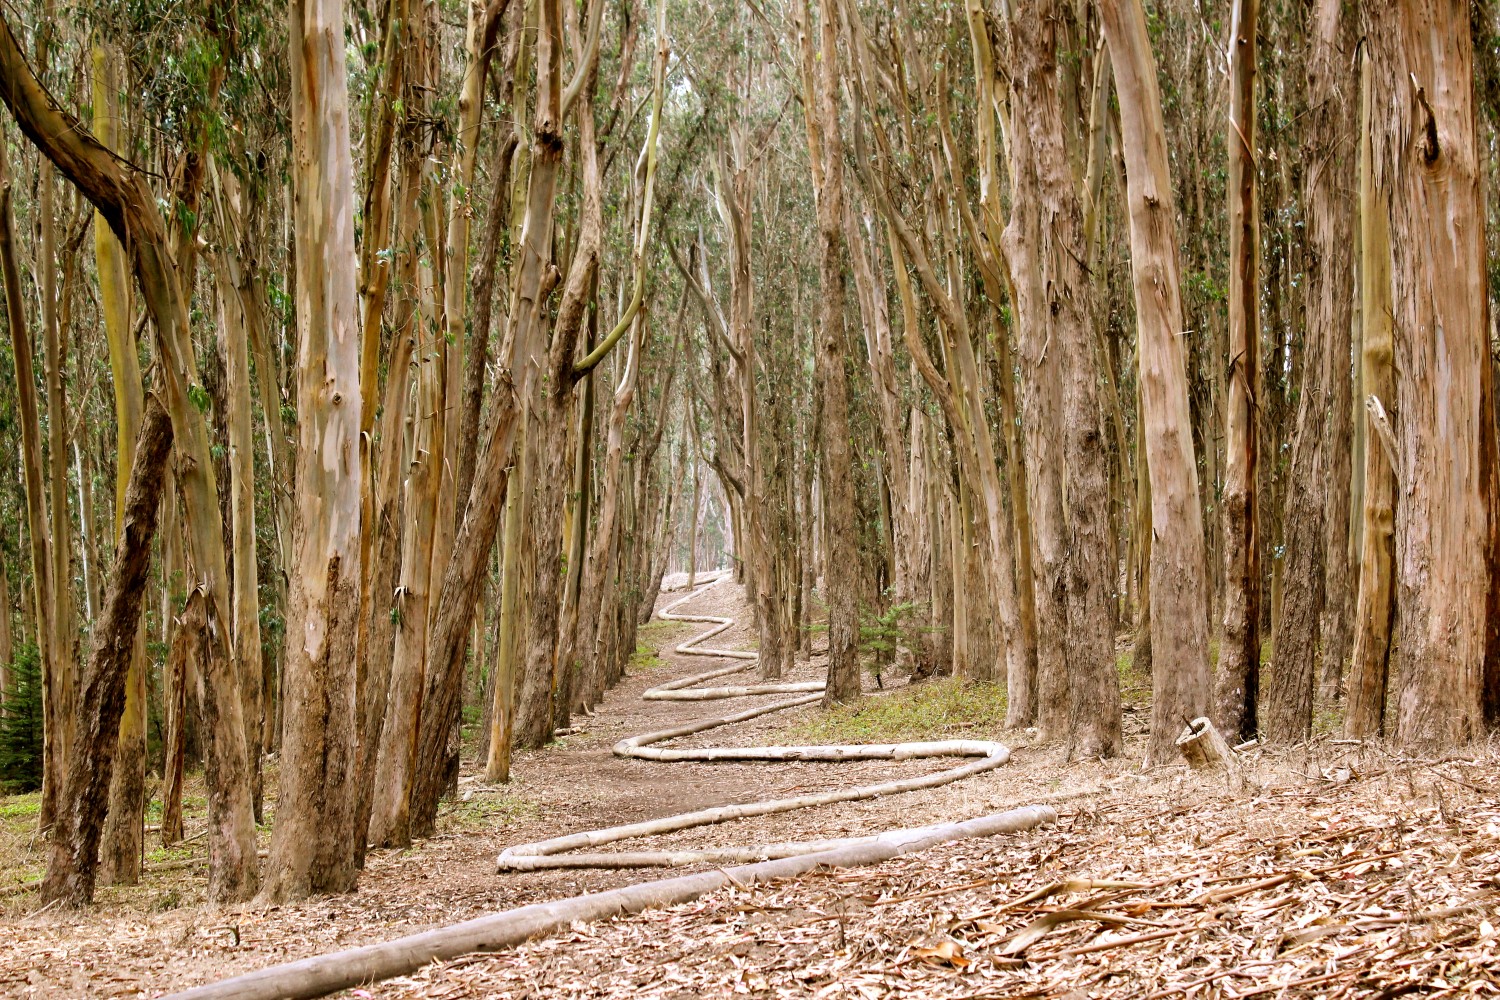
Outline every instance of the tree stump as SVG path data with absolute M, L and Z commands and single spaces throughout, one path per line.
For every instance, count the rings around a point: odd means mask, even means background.
M 1243 785 L 1237 756 L 1208 717 L 1200 717 L 1191 721 L 1176 741 L 1176 745 L 1192 770 L 1222 769 L 1228 777 L 1232 788 L 1237 790 Z

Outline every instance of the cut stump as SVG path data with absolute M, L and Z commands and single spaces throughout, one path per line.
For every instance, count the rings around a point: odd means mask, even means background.
M 1176 741 L 1176 745 L 1191 768 L 1199 771 L 1220 769 L 1226 774 L 1232 787 L 1237 790 L 1242 786 L 1243 781 L 1237 756 L 1208 717 L 1199 717 L 1191 721 Z

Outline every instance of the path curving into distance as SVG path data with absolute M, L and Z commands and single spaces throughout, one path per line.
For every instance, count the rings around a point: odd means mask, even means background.
M 972 740 L 853 745 L 666 748 L 657 744 L 820 701 L 825 682 L 817 681 L 702 687 L 696 685 L 748 670 L 759 662 L 755 652 L 714 648 L 702 645 L 736 624 L 733 618 L 676 611 L 728 577 L 721 577 L 691 591 L 657 613 L 662 620 L 707 623 L 711 627 L 675 647 L 676 654 L 737 661 L 648 689 L 643 695 L 646 700 L 709 701 L 773 694 L 790 694 L 794 697 L 724 716 L 705 718 L 623 739 L 612 750 L 617 756 L 662 762 L 913 760 L 931 758 L 961 758 L 965 763 L 931 774 L 814 794 L 703 809 L 656 819 L 583 832 L 508 848 L 498 858 L 499 872 L 565 868 L 622 868 L 667 867 L 698 863 L 739 864 L 794 857 L 875 842 L 883 835 L 815 841 L 772 843 L 752 847 L 667 851 L 599 852 L 596 847 L 733 820 L 938 787 L 1002 766 L 1010 759 L 1010 749 L 999 742 Z
M 647 822 L 607 828 L 510 848 L 499 857 L 500 871 L 552 868 L 633 868 L 707 862 L 736 864 L 521 907 L 389 940 L 275 965 L 171 995 L 164 1000 L 305 1000 L 407 974 L 428 964 L 478 952 L 494 952 L 574 925 L 687 902 L 726 886 L 744 887 L 801 875 L 822 868 L 868 865 L 951 842 L 1028 830 L 1057 820 L 1056 810 L 1040 803 L 963 821 L 887 831 L 871 837 L 764 845 L 743 849 L 621 853 L 570 853 L 615 842 L 742 818 L 939 786 L 1005 764 L 1011 752 L 1002 744 L 984 741 L 955 741 L 878 745 L 669 749 L 655 744 L 820 700 L 821 682 L 698 688 L 694 685 L 748 669 L 757 661 L 754 653 L 700 647 L 734 623 L 726 617 L 674 613 L 676 608 L 704 593 L 716 580 L 671 603 L 659 616 L 667 620 L 709 622 L 713 627 L 676 647 L 679 654 L 731 659 L 739 662 L 651 688 L 643 696 L 653 700 L 711 700 L 784 692 L 795 697 L 720 718 L 704 719 L 622 740 L 613 748 L 616 755 L 659 761 L 822 761 L 956 757 L 967 762 L 935 774 L 825 793 L 701 810 Z

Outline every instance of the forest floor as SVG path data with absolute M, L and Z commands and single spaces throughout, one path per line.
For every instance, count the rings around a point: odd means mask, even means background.
M 952 681 L 894 688 L 857 711 L 776 713 L 699 737 L 701 744 L 893 740 L 942 736 L 999 737 L 1016 751 L 1010 765 L 937 789 L 744 821 L 654 838 L 649 846 L 664 848 L 829 838 L 968 818 L 1045 800 L 1057 806 L 1060 822 L 1019 835 L 957 843 L 876 865 L 715 892 L 689 904 L 575 928 L 498 955 L 471 956 L 347 995 L 435 999 L 466 997 L 548 998 L 1173 996 L 1216 997 L 1500 993 L 1500 809 L 1500 748 L 1467 748 L 1438 759 L 1406 758 L 1382 747 L 1321 739 L 1301 748 L 1251 753 L 1242 789 L 1171 766 L 1139 770 L 1146 715 L 1142 683 L 1127 674 L 1127 755 L 1119 760 L 1069 762 L 1027 733 L 999 731 L 993 698 L 974 698 Z M 444 806 L 438 835 L 405 851 L 372 851 L 356 894 L 280 907 L 208 908 L 200 839 L 193 858 L 149 859 L 142 887 L 101 890 L 99 906 L 84 915 L 43 911 L 30 894 L 0 895 L 0 996 L 153 996 L 283 961 L 387 939 L 517 906 L 662 877 L 661 871 L 567 871 L 496 874 L 493 859 L 505 846 L 695 808 L 853 785 L 940 769 L 942 762 L 667 764 L 614 758 L 609 748 L 622 737 L 719 712 L 702 704 L 641 701 L 642 690 L 713 664 L 670 651 L 701 626 L 657 621 L 642 629 L 643 656 L 577 734 L 516 758 L 514 783 L 502 790 L 480 786 L 468 761 L 460 800 Z M 0 799 L 0 888 L 38 860 L 21 800 Z M 724 582 L 681 610 L 739 619 L 714 645 L 753 646 L 749 610 L 736 587 Z M 799 673 L 814 677 L 823 667 L 816 655 Z

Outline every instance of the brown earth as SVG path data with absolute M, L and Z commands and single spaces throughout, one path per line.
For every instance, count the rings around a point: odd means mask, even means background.
M 1262 751 L 1239 795 L 1175 766 L 1139 773 L 1141 712 L 1127 717 L 1130 755 L 1120 760 L 1064 763 L 1055 748 L 1031 746 L 1027 733 L 993 733 L 1016 750 L 1011 765 L 944 788 L 749 820 L 661 837 L 626 848 L 733 845 L 854 835 L 967 818 L 1045 799 L 1059 804 L 1059 824 L 1014 838 L 955 845 L 855 872 L 823 874 L 588 927 L 498 956 L 465 960 L 354 994 L 363 996 L 468 997 L 1061 995 L 1077 988 L 1145 995 L 1237 956 L 1221 931 L 1225 915 L 1189 901 L 1222 873 L 1308 871 L 1311 844 L 1385 855 L 1359 877 L 1398 887 L 1372 903 L 1416 913 L 1425 903 L 1500 887 L 1500 800 L 1488 783 L 1497 759 L 1480 751 L 1435 765 L 1392 757 L 1376 748 L 1319 743 L 1281 756 Z M 439 835 L 406 851 L 373 851 L 356 894 L 280 907 L 210 908 L 201 902 L 207 876 L 201 866 L 149 872 L 141 888 L 103 890 L 98 907 L 84 915 L 43 912 L 25 895 L 0 898 L 0 996 L 153 996 L 283 961 L 382 940 L 521 905 L 661 877 L 661 871 L 568 871 L 496 874 L 493 859 L 505 846 L 703 807 L 859 784 L 938 769 L 941 763 L 664 764 L 615 758 L 609 748 L 622 737 L 714 713 L 727 703 L 643 702 L 645 688 L 719 663 L 670 652 L 700 626 L 654 622 L 642 639 L 660 650 L 661 666 L 635 670 L 573 734 L 542 750 L 518 754 L 511 787 L 484 789 L 467 761 L 461 800 L 444 806 Z M 1209 929 L 1038 967 L 999 956 L 999 945 L 1054 899 L 1016 908 L 1021 894 L 1056 878 L 1128 879 L 1163 884 L 1136 920 L 1205 919 Z M 752 646 L 749 611 L 738 589 L 725 582 L 683 608 L 739 620 L 712 644 L 734 649 Z M 804 708 L 701 735 L 700 743 L 777 744 Z M 1332 903 L 1318 897 L 1312 910 L 1290 901 L 1270 910 L 1273 922 L 1323 919 Z M 1079 922 L 1054 932 L 1064 949 L 1112 924 Z M 1277 901 L 1289 888 L 1281 882 L 1243 897 L 1245 906 Z M 1442 889 L 1418 891 L 1409 884 L 1417 872 L 1442 871 Z M 1128 913 L 1146 898 L 1140 895 L 1089 904 Z M 1120 963 L 1144 969 L 1135 980 L 1097 978 Z M 1476 910 L 1453 919 L 1484 944 Z M 1307 948 L 1343 946 L 1332 933 Z M 798 675 L 817 676 L 817 656 Z M 1326 884 L 1298 874 L 1295 886 Z M 775 698 L 728 702 L 737 709 Z M 1409 857 L 1386 846 L 1411 844 Z M 1226 973 L 1220 985 L 1246 986 Z

